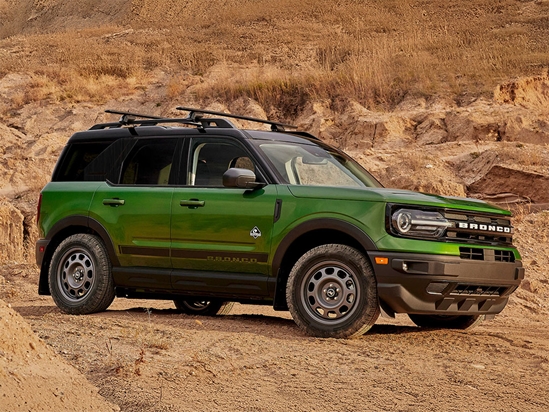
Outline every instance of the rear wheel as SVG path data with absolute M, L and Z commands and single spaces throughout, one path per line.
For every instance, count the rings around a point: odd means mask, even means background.
M 235 302 L 227 302 L 219 300 L 210 300 L 176 299 L 175 298 L 174 303 L 177 309 L 183 313 L 193 315 L 213 316 L 218 315 L 224 315 L 229 313 Z
M 289 275 L 286 294 L 289 310 L 296 324 L 311 336 L 342 338 L 362 335 L 375 323 L 380 313 L 377 292 L 377 285 L 371 266 L 363 254 L 351 247 L 339 244 L 329 244 L 316 247 L 307 252 L 297 261 Z
M 484 320 L 484 316 L 482 315 L 424 315 L 409 314 L 408 316 L 417 326 L 429 328 L 450 329 L 460 329 L 464 330 L 473 328 L 479 324 Z
M 102 311 L 108 308 L 115 296 L 114 285 L 111 273 L 111 264 L 105 247 L 98 237 L 88 234 L 78 234 L 67 237 L 54 252 L 50 266 L 48 279 L 50 291 L 53 299 L 57 306 L 63 311 L 70 314 L 88 314 Z

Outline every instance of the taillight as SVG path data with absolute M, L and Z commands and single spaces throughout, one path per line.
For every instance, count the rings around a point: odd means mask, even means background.
M 36 223 L 38 224 L 40 219 L 41 204 L 42 200 L 42 193 L 40 193 L 38 202 L 37 209 Z

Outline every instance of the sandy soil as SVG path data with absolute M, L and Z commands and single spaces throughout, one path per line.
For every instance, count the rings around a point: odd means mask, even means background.
M 277 411 L 381 410 L 420 411 L 545 411 L 549 409 L 549 304 L 522 288 L 502 314 L 471 331 L 423 330 L 415 326 L 404 316 L 397 315 L 397 320 L 381 318 L 371 331 L 359 339 L 345 340 L 311 338 L 302 334 L 286 312 L 275 312 L 267 307 L 236 305 L 230 315 L 213 318 L 178 314 L 170 302 L 117 299 L 108 311 L 90 316 L 72 316 L 61 313 L 49 297 L 36 296 L 37 270 L 31 265 L 2 266 L 3 283 L 0 296 L 29 323 L 35 332 L 56 354 L 86 377 L 107 401 L 119 406 L 122 411 L 212 411 L 216 410 Z M 97 401 L 96 395 L 82 390 L 79 403 L 71 405 L 77 410 L 86 410 L 86 402 Z M 89 383 L 77 373 L 73 377 L 63 373 L 65 379 L 75 379 L 83 389 Z M 45 404 L 31 410 L 53 410 Z M 112 410 L 112 405 L 105 403 L 99 410 Z M 6 395 L 3 379 L 0 391 Z

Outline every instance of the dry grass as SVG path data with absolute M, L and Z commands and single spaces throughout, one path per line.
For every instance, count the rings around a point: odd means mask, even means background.
M 142 349 L 142 353 L 146 349 L 151 349 L 166 350 L 172 345 L 169 339 L 161 334 L 159 330 L 155 328 L 151 319 L 152 309 L 145 309 L 148 316 L 148 322 L 146 326 L 142 325 L 129 331 L 129 337 L 136 342 Z
M 499 81 L 515 76 L 537 74 L 541 68 L 549 66 L 549 27 L 547 20 L 549 9 L 547 2 L 518 2 L 511 0 L 477 0 L 453 2 L 408 0 L 334 1 L 305 0 L 298 3 L 287 0 L 261 1 L 213 1 L 207 9 L 203 3 L 148 0 L 135 3 L 126 15 L 110 19 L 107 25 L 96 24 L 94 28 L 82 28 L 68 18 L 55 33 L 18 36 L 25 29 L 26 13 L 38 12 L 31 7 L 9 10 L 0 8 L 0 13 L 11 19 L 0 28 L 0 36 L 16 35 L 0 41 L 0 75 L 14 71 L 32 73 L 33 85 L 19 97 L 20 101 L 48 98 L 74 100 L 99 99 L 107 93 L 122 94 L 147 81 L 150 72 L 160 69 L 174 74 L 167 93 L 173 97 L 184 91 L 177 80 L 184 72 L 201 77 L 215 66 L 225 70 L 224 75 L 201 90 L 201 97 L 231 99 L 241 96 L 253 97 L 267 108 L 275 108 L 289 114 L 298 111 L 309 98 L 352 98 L 369 107 L 391 107 L 400 102 L 405 94 L 428 95 L 439 93 L 466 94 L 490 94 Z M 38 17 L 31 21 L 35 30 L 51 31 L 47 23 Z M 240 65 L 257 68 L 253 75 L 242 76 Z
M 148 316 L 148 323 L 144 323 L 132 328 L 125 328 L 121 330 L 122 340 L 116 345 L 113 344 L 113 340 L 109 339 L 105 342 L 107 355 L 105 363 L 105 370 L 121 376 L 130 377 L 133 375 L 140 376 L 142 372 L 141 367 L 146 361 L 145 357 L 151 351 L 154 353 L 160 350 L 168 350 L 172 345 L 171 340 L 163 334 L 161 330 L 155 328 L 151 318 L 151 309 L 145 309 Z M 119 348 L 120 343 L 125 344 L 129 343 L 139 348 L 139 353 L 136 358 L 135 355 L 130 355 Z

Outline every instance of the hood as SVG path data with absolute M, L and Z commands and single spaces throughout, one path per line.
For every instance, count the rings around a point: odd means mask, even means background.
M 327 199 L 334 199 L 354 201 L 362 201 L 392 203 L 406 205 L 415 205 L 464 210 L 511 215 L 509 211 L 477 199 L 435 195 L 399 189 L 379 188 L 351 188 L 327 186 L 309 186 L 289 185 L 287 189 L 296 197 Z

